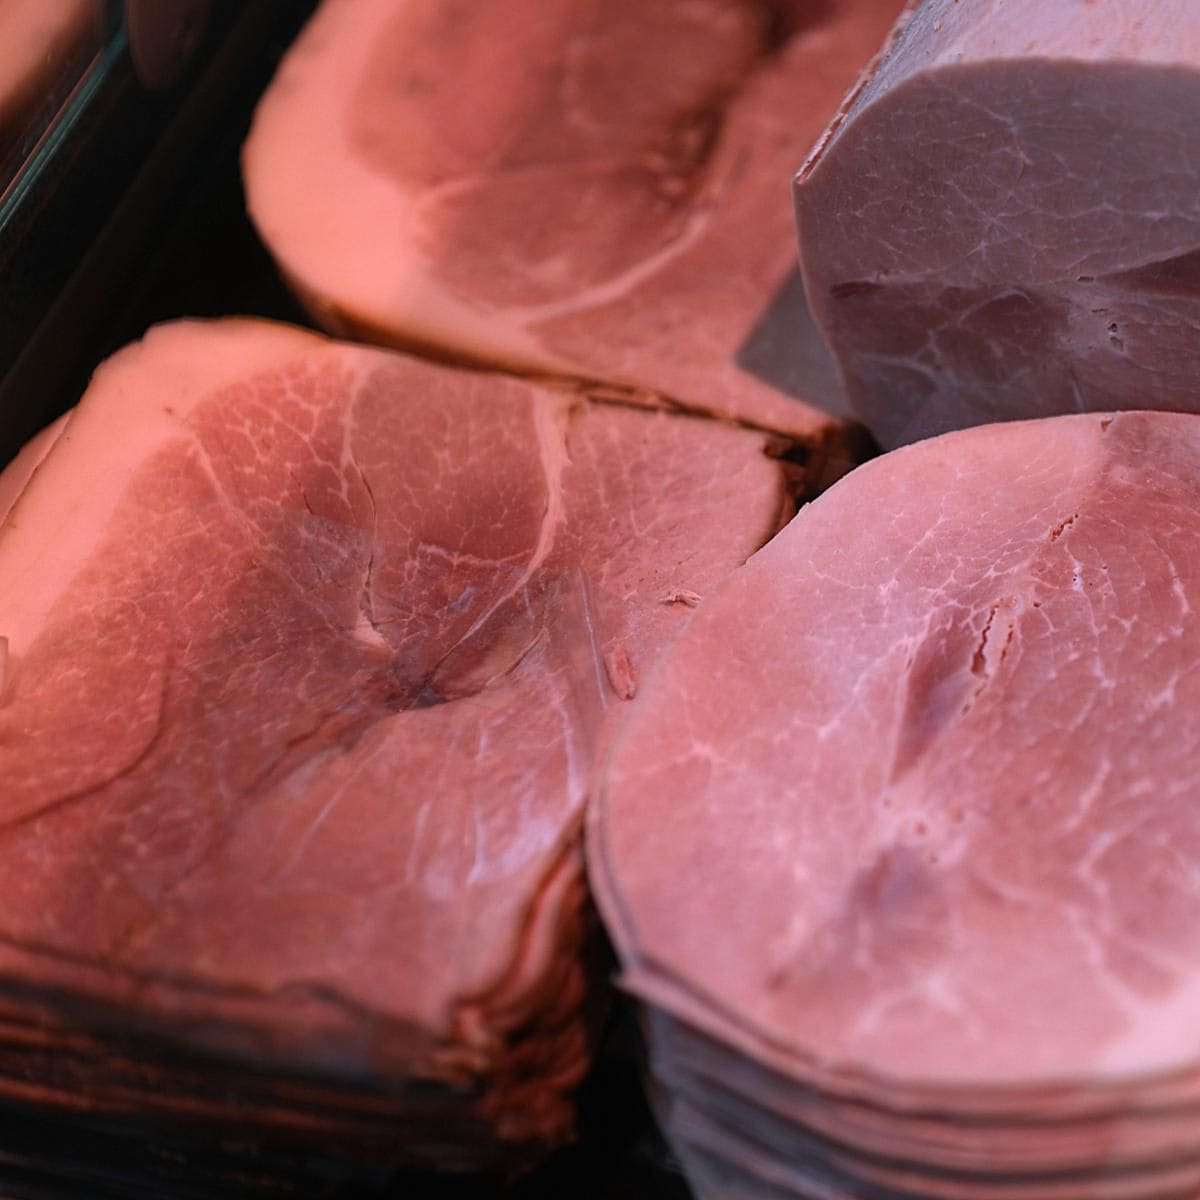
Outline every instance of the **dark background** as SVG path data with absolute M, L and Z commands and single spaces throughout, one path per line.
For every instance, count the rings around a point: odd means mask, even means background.
M 202 41 L 181 74 L 166 88 L 151 91 L 140 83 L 115 15 L 110 16 L 112 53 L 92 63 L 94 85 L 61 112 L 59 134 L 38 147 L 36 168 L 5 190 L 0 202 L 0 460 L 5 463 L 30 436 L 77 400 L 98 362 L 157 322 L 185 315 L 254 314 L 304 322 L 304 316 L 283 287 L 244 215 L 238 157 L 257 97 L 269 82 L 279 57 L 314 6 L 314 0 L 214 0 Z

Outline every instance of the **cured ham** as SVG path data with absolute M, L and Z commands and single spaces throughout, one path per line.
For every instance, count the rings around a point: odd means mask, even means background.
M 591 883 L 622 960 L 622 984 L 643 1002 L 664 1121 L 701 1197 L 1085 1199 L 1195 1195 L 1200 1188 L 1196 1104 L 1200 1096 L 1200 818 L 1195 771 L 1200 674 L 1200 417 L 1180 413 L 1081 414 L 956 432 L 875 459 L 827 491 L 701 605 L 641 692 L 611 756 L 588 827 Z
M 1198 7 L 1188 0 L 1133 5 L 1115 0 L 926 0 L 830 131 L 797 180 L 796 197 L 803 273 L 813 313 L 837 357 L 850 404 L 886 448 L 966 425 L 1087 410 L 1146 409 L 1197 411 L 1195 337 L 1200 256 L 1194 180 L 1200 172 L 1200 126 L 1191 118 L 1200 102 Z
M 776 530 L 787 505 L 784 468 L 764 454 L 766 436 L 696 418 L 592 402 L 581 392 L 439 367 L 264 322 L 232 321 L 164 325 L 102 366 L 78 408 L 12 469 L 0 542 L 0 779 L 0 1094 L 104 1113 L 176 1114 L 255 1136 L 323 1137 L 339 1152 L 462 1169 L 521 1160 L 570 1134 L 573 1090 L 588 1061 L 596 999 L 578 831 L 594 758 L 688 606 L 663 597 L 704 594 Z M 31 1074 L 31 1041 L 52 1051 Z M 53 1050 L 76 1064 L 65 1083 Z
M 826 409 L 838 405 L 835 376 L 803 306 L 786 183 L 891 25 L 903 0 L 842 0 L 814 5 L 798 0 L 402 0 L 326 0 L 286 58 L 259 107 L 243 156 L 249 210 L 266 243 L 319 322 L 333 332 L 531 372 L 606 381 L 637 398 L 710 411 L 805 439 L 818 450 L 834 433 Z

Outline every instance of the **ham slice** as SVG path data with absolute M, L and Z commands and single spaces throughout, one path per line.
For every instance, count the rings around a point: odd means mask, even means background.
M 590 878 L 622 962 L 624 986 L 644 1002 L 664 1119 L 701 1195 L 1097 1200 L 1195 1195 L 1200 1188 L 1200 924 L 1200 816 L 1195 805 L 1200 637 L 1200 416 L 1140 413 L 1075 415 L 959 431 L 871 461 L 823 495 L 700 607 L 640 694 L 613 752 L 588 825 Z
M 249 210 L 267 244 L 320 323 L 336 333 L 539 373 L 604 380 L 648 401 L 656 397 L 791 434 L 818 446 L 832 434 L 830 418 L 812 405 L 836 406 L 836 382 L 821 341 L 810 328 L 798 280 L 786 182 L 888 30 L 903 0 L 658 0 L 326 0 L 287 57 L 260 105 L 243 155 Z
M 1200 232 L 1194 182 L 1200 172 L 1200 126 L 1191 118 L 1200 100 L 1200 42 L 1192 3 L 1127 4 L 1119 0 L 926 0 L 799 177 L 796 195 L 804 276 L 813 312 L 835 351 L 852 407 L 886 447 L 984 421 L 1123 407 L 1197 411 L 1195 338 Z
M 228 1127 L 324 1135 L 338 1150 L 463 1169 L 524 1156 L 569 1135 L 572 1091 L 589 1057 L 588 919 L 578 834 L 592 763 L 655 657 L 690 609 L 676 597 L 704 593 L 775 531 L 786 503 L 782 465 L 764 455 L 765 435 L 692 417 L 592 402 L 581 392 L 443 368 L 264 322 L 229 321 L 163 326 L 101 367 L 79 407 L 10 477 L 11 508 L 0 530 L 0 631 L 6 648 L 0 709 L 0 1093 L 107 1112 L 174 1113 Z M 30 1037 L 59 1052 L 30 1074 Z M 177 1074 L 156 1065 L 162 1045 L 187 1056 Z M 79 1060 L 66 1086 L 53 1062 Z

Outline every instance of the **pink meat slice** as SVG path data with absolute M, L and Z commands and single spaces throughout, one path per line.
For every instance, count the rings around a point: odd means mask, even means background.
M 442 368 L 263 322 L 231 321 L 163 326 L 107 363 L 0 525 L 0 629 L 9 650 L 0 690 L 0 993 L 44 988 L 57 1021 L 145 1031 L 274 1066 L 476 1087 L 469 1111 L 501 1139 L 554 1141 L 570 1127 L 569 1091 L 587 1058 L 581 945 L 587 930 L 578 834 L 592 763 L 655 657 L 690 609 L 672 597 L 702 595 L 776 530 L 785 503 L 783 470 L 764 454 L 765 435 L 663 412 L 591 403 L 579 393 Z
M 336 332 L 534 372 L 590 378 L 819 442 L 830 435 L 830 417 L 812 406 L 836 404 L 836 383 L 819 337 L 797 335 L 806 324 L 785 183 L 882 40 L 903 0 L 839 0 L 814 6 L 795 0 L 519 0 L 326 0 L 285 60 L 258 109 L 243 158 L 250 213 L 279 264 L 322 324 Z
M 1184 414 L 1077 415 L 966 431 L 909 447 L 864 466 L 818 499 L 699 610 L 642 693 L 611 758 L 589 831 L 592 878 L 632 990 L 755 1057 L 809 1081 L 855 1080 L 893 1098 L 1031 1096 L 1038 1087 L 1139 1088 L 1145 1098 L 1195 1076 L 1200 1039 L 1199 826 L 1194 802 L 1197 735 L 1192 715 L 1200 698 L 1200 419 Z
M 850 404 L 886 447 L 985 421 L 1121 408 L 1197 411 L 1194 344 L 1200 259 L 1200 217 L 1194 203 L 1200 160 L 1200 126 L 1191 118 L 1200 103 L 1200 39 L 1193 2 L 1176 0 L 1130 5 L 1118 0 L 927 0 L 798 176 L 795 192 L 804 278 L 813 314 L 836 354 Z

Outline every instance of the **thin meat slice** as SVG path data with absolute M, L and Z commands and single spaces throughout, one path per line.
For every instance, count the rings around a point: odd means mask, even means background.
M 1200 215 L 1194 201 L 1200 170 L 1200 127 L 1192 117 L 1200 101 L 1197 5 L 1179 0 L 1131 5 L 1118 0 L 926 0 L 801 173 L 795 186 L 803 271 L 812 310 L 837 357 L 851 405 L 886 447 L 983 421 L 1127 407 L 1197 411 L 1195 325 L 1199 315 Z
M 675 597 L 702 595 L 776 530 L 786 501 L 784 468 L 764 455 L 765 435 L 674 414 L 592 403 L 580 393 L 441 368 L 262 322 L 165 325 L 107 363 L 18 495 L 0 530 L 0 632 L 8 649 L 0 705 L 0 1020 L 126 1045 L 147 1036 L 216 1057 L 185 1104 L 153 1076 L 92 1064 L 90 1104 L 121 1109 L 130 1087 L 146 1106 L 219 1115 L 230 1063 L 255 1064 L 261 1073 L 241 1108 L 293 1128 L 353 1126 L 336 1081 L 385 1087 L 366 1108 L 399 1124 L 375 1153 L 462 1168 L 561 1140 L 571 1129 L 570 1093 L 589 1055 L 588 917 L 577 834 L 593 761 L 656 656 L 690 608 Z M 303 1103 L 278 1079 L 298 1075 L 317 1082 Z M 0 1095 L 12 1054 L 0 1037 Z
M 1200 747 L 1192 715 L 1200 695 L 1200 416 L 1181 414 L 1076 415 L 961 431 L 897 451 L 860 468 L 810 506 L 699 609 L 640 695 L 610 758 L 588 828 L 591 882 L 622 961 L 624 985 L 651 1007 L 648 1032 L 670 1124 L 684 1142 L 725 1158 L 729 1171 L 798 1196 L 824 1178 L 839 1196 L 1092 1198 L 1191 1195 L 1200 1183 L 1198 1145 L 1200 944 L 1200 831 L 1193 764 Z M 711 1163 L 695 1172 L 719 1196 Z
M 837 407 L 837 384 L 819 336 L 796 337 L 806 320 L 785 184 L 886 33 L 903 0 L 842 0 L 814 5 L 795 0 L 423 0 L 326 0 L 285 60 L 258 109 L 243 158 L 250 214 L 288 277 L 323 325 L 336 332 L 534 372 L 591 378 L 818 442 L 830 435 L 831 419 L 811 406 Z

